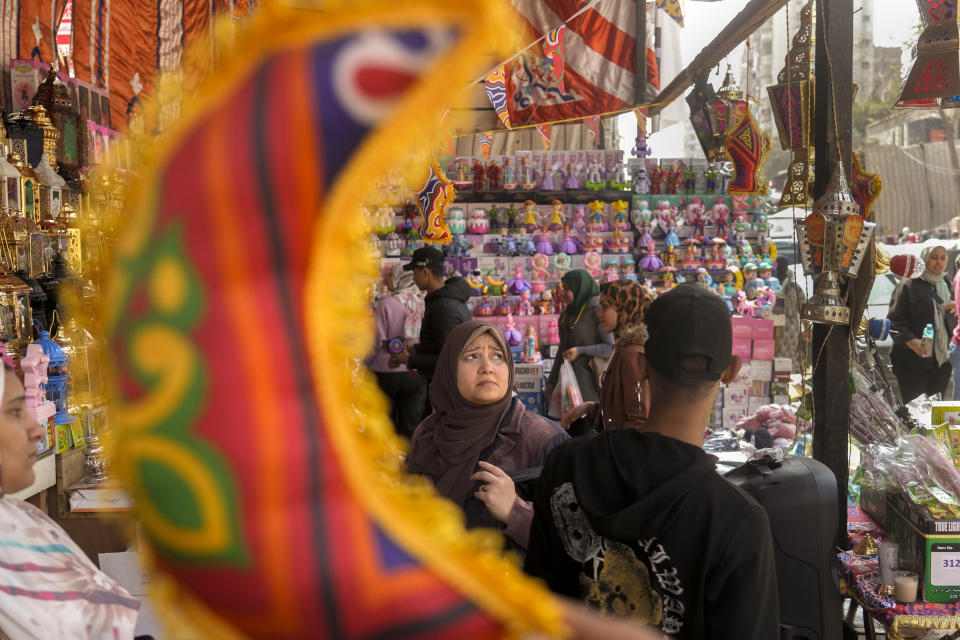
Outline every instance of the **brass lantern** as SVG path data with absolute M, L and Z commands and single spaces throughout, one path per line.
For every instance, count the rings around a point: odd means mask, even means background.
M 36 223 L 39 222 L 40 216 L 39 203 L 40 199 L 39 186 L 39 179 L 35 172 L 29 165 L 25 164 L 20 155 L 16 153 L 12 153 L 8 158 L 10 162 L 20 173 L 19 188 L 20 201 L 22 213 L 24 217 L 29 219 Z
M 54 170 L 45 153 L 35 170 L 40 182 L 39 188 L 40 198 L 40 217 L 42 218 L 48 214 L 58 218 L 62 204 L 63 193 L 66 188 L 66 181 Z
M 747 112 L 747 102 L 741 89 L 734 81 L 731 68 L 728 66 L 723 84 L 716 94 L 716 99 L 712 102 L 711 117 L 711 122 L 715 136 L 719 136 L 723 142 L 720 152 L 720 158 L 725 159 L 723 148 L 727 136 L 733 132 Z
M 54 171 L 58 169 L 57 162 L 57 156 L 61 135 L 48 116 L 47 111 L 43 106 L 37 104 L 26 108 L 27 115 L 35 121 L 42 131 L 43 137 L 43 154 Z
M 957 19 L 957 0 L 917 0 L 923 26 L 923 30 L 914 48 L 909 70 L 902 83 L 896 106 L 903 107 L 916 107 L 937 106 L 936 98 L 952 98 L 960 93 L 960 55 L 957 50 L 960 43 Z
M 9 344 L 19 357 L 24 355 L 27 345 L 32 341 L 32 319 L 29 301 L 30 287 L 16 276 L 8 274 L 0 274 L 0 328 L 5 342 Z
M 850 320 L 850 310 L 840 300 L 841 279 L 855 277 L 873 238 L 875 223 L 865 222 L 848 186 L 842 163 L 837 163 L 830 183 L 825 193 L 814 203 L 812 213 L 804 220 L 796 222 L 801 258 L 806 274 L 815 276 L 815 293 L 802 308 L 801 317 L 814 322 L 839 325 L 848 324 Z
M 70 404 L 81 411 L 102 405 L 104 401 L 104 386 L 99 345 L 90 332 L 78 324 L 72 316 L 66 323 L 57 340 L 68 357 L 71 364 L 70 371 L 70 385 L 71 389 Z

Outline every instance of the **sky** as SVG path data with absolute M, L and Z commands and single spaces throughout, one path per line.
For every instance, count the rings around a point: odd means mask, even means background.
M 720 31 L 719 25 L 727 25 L 743 8 L 749 0 L 722 0 L 715 2 L 698 2 L 688 0 L 686 17 L 681 40 L 681 68 L 685 67 Z M 914 27 L 920 20 L 915 1 L 896 0 L 874 0 L 874 43 L 878 46 L 903 46 L 905 42 L 912 40 Z M 674 125 L 650 137 L 651 148 L 655 157 L 678 157 L 682 152 L 682 128 Z M 618 124 L 622 140 L 621 147 L 628 151 L 632 148 L 636 132 L 636 121 L 631 113 L 620 117 Z M 742 57 L 742 45 L 731 53 L 729 60 L 736 72 Z M 709 78 L 716 89 L 720 86 L 721 77 L 715 72 Z M 862 6 L 862 0 L 854 0 L 855 10 Z M 909 57 L 909 52 L 905 51 L 905 63 Z M 722 65 L 721 74 L 727 66 Z M 802 0 L 789 0 L 796 3 Z

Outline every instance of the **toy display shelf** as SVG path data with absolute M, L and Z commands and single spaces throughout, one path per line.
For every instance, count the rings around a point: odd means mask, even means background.
M 630 200 L 635 194 L 631 191 L 623 191 L 611 189 L 594 190 L 586 189 L 545 191 L 539 190 L 518 190 L 478 191 L 456 188 L 456 202 L 463 203 L 493 203 L 510 202 L 518 204 L 530 200 L 537 204 L 548 205 L 554 200 L 558 200 L 566 204 L 585 204 L 595 200 L 610 202 L 618 200 Z

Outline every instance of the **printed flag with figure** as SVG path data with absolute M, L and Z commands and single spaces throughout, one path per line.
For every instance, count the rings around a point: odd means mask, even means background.
M 155 573 L 165 584 L 162 606 L 187 616 L 211 638 L 481 638 L 564 635 L 559 608 L 545 590 L 496 554 L 498 542 L 469 533 L 431 489 L 402 475 L 402 443 L 396 438 L 374 378 L 358 364 L 373 347 L 368 290 L 377 273 L 362 208 L 380 192 L 371 187 L 410 150 L 436 136 L 441 103 L 480 72 L 479 50 L 503 52 L 507 44 L 490 33 L 510 15 L 504 6 L 484 0 L 357 0 L 317 12 L 279 3 L 261 4 L 194 97 L 173 134 L 157 139 L 153 165 L 141 170 L 124 209 L 123 233 L 105 285 L 102 316 L 115 392 L 111 402 L 112 437 L 117 454 L 112 470 L 134 493 L 138 522 L 151 549 Z
M 583 121 L 586 129 L 591 135 L 595 143 L 599 141 L 600 126 L 600 120 L 599 116 L 591 116 Z
M 561 92 L 564 90 L 564 62 L 565 50 L 564 41 L 566 28 L 564 24 L 552 31 L 546 36 L 543 44 L 545 59 L 549 61 L 549 68 L 558 87 Z
M 477 139 L 480 145 L 483 159 L 485 164 L 488 161 L 492 146 L 492 138 L 490 134 L 484 133 L 477 134 Z
M 541 137 L 545 150 L 550 150 L 551 142 L 552 124 L 538 125 L 536 128 Z
M 543 39 L 506 64 L 504 69 L 507 112 L 512 126 L 548 123 L 629 109 L 636 102 L 635 67 L 636 0 L 600 0 L 594 3 L 589 0 L 511 0 L 526 27 L 531 40 Z M 646 46 L 647 85 L 659 88 L 656 57 L 651 47 Z M 558 80 L 554 74 L 557 66 L 555 45 L 550 42 L 562 26 L 563 34 L 558 40 L 562 45 L 562 77 Z
M 428 244 L 450 244 L 452 236 L 446 220 L 446 208 L 455 198 L 455 191 L 452 183 L 444 174 L 436 162 L 430 165 L 429 172 L 426 182 L 417 195 L 416 204 L 422 219 L 420 231 L 421 238 Z

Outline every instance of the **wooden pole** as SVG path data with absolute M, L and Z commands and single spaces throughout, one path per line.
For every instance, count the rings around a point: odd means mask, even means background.
M 647 0 L 636 0 L 635 76 L 635 95 L 634 104 L 640 105 L 646 103 L 647 79 L 646 56 L 647 24 Z
M 751 0 L 717 36 L 711 43 L 704 47 L 689 65 L 684 69 L 656 96 L 652 99 L 648 115 L 652 117 L 656 115 L 672 102 L 683 95 L 696 80 L 707 73 L 726 57 L 733 49 L 743 42 L 781 8 L 786 4 L 787 0 Z M 840 3 L 845 5 L 846 0 Z
M 853 0 L 816 0 L 816 51 L 815 124 L 814 139 L 816 156 L 814 194 L 817 199 L 826 192 L 835 164 L 841 159 L 849 179 L 851 168 L 851 131 L 853 35 Z M 849 412 L 850 400 L 849 383 L 850 335 L 849 326 L 814 324 L 812 353 L 813 361 L 814 437 L 813 457 L 825 464 L 834 472 L 838 484 L 840 515 L 840 529 L 837 536 L 844 536 L 846 531 Z M 869 271 L 873 265 L 865 265 L 861 271 Z

